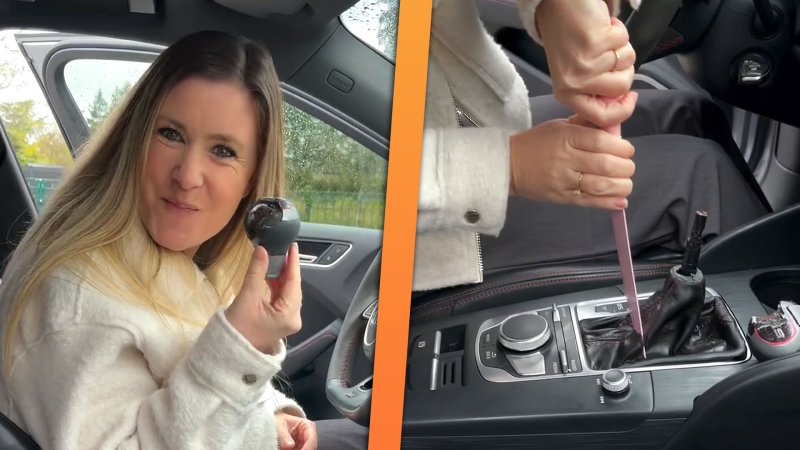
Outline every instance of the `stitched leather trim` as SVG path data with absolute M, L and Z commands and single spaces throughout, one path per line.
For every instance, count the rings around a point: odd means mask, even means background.
M 411 313 L 412 319 L 427 317 L 448 309 L 452 310 L 459 306 L 463 306 L 480 300 L 493 297 L 499 294 L 503 294 L 540 286 L 547 286 L 577 282 L 620 279 L 618 269 L 612 273 L 598 274 L 597 272 L 582 274 L 578 273 L 573 275 L 573 271 L 568 270 L 552 273 L 556 278 L 545 278 L 541 276 L 536 279 L 514 283 L 514 279 L 526 278 L 522 275 L 513 277 L 486 285 L 449 295 L 431 302 L 427 302 L 412 309 Z M 674 264 L 657 265 L 639 266 L 652 268 L 648 270 L 637 270 L 635 275 L 643 277 L 664 275 Z

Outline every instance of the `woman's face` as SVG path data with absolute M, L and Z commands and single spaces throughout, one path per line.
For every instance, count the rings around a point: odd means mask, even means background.
M 219 232 L 230 220 L 242 198 L 249 194 L 252 177 L 257 165 L 257 133 L 256 110 L 250 95 L 241 84 L 231 81 L 213 81 L 201 78 L 189 78 L 176 85 L 168 94 L 158 114 L 151 138 L 140 191 L 140 216 L 151 238 L 160 246 L 173 251 L 182 251 L 192 258 L 199 246 Z

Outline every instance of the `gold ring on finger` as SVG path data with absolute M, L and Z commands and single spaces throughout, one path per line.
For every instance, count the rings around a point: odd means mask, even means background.
M 615 71 L 618 69 L 621 59 L 621 57 L 618 50 L 616 49 L 611 50 L 613 51 L 615 57 L 615 61 L 611 71 Z
M 582 195 L 581 184 L 582 178 L 584 174 L 582 173 L 584 172 L 580 172 L 579 175 L 578 180 L 577 187 L 574 191 L 575 195 L 580 196 Z

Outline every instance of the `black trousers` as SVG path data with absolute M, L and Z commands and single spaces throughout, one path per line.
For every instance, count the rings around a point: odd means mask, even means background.
M 318 450 L 366 450 L 368 446 L 368 437 L 369 429 L 359 425 L 352 421 L 347 419 L 334 419 L 330 420 L 321 420 L 315 421 L 318 435 Z
M 645 90 L 641 92 L 634 115 L 622 127 L 623 136 L 632 142 L 636 150 L 633 158 L 636 167 L 627 215 L 629 234 L 634 255 L 657 247 L 680 252 L 684 247 L 695 211 L 702 210 L 709 213 L 704 235 L 707 240 L 770 212 L 768 204 L 731 136 L 731 132 L 724 114 L 710 98 L 689 92 Z M 497 238 L 484 236 L 482 240 L 485 272 L 534 264 L 572 261 L 589 257 L 601 257 L 615 255 L 615 249 L 610 211 L 510 198 L 505 226 Z M 534 124 L 571 115 L 551 95 L 531 99 Z

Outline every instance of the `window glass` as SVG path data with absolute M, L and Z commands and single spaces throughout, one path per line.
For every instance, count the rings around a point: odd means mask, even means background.
M 304 221 L 372 228 L 382 228 L 383 222 L 387 163 L 384 159 L 320 120 L 290 105 L 285 104 L 285 141 L 287 160 L 288 197 L 296 204 Z
M 59 181 L 63 178 L 64 172 L 72 166 L 72 157 L 45 98 L 35 78 L 16 44 L 14 33 L 20 30 L 0 30 L 0 116 L 6 133 L 33 197 L 37 209 L 41 209 Z
M 151 64 L 143 62 L 114 60 L 80 59 L 67 62 L 64 71 L 64 76 L 67 87 L 81 112 L 91 132 L 94 132 L 105 119 L 109 113 L 122 99 L 127 92 L 138 80 Z
M 380 52 L 393 62 L 396 54 L 397 30 L 399 11 L 399 0 L 361 0 L 340 16 L 343 24 L 355 36 Z

